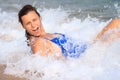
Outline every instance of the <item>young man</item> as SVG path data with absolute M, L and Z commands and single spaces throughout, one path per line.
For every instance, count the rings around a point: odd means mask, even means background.
M 82 52 L 83 53 L 87 48 L 87 44 L 85 43 L 74 45 L 72 44 L 74 43 L 69 43 L 68 40 L 65 35 L 60 33 L 61 34 L 54 34 L 46 33 L 43 26 L 40 14 L 39 14 L 35 8 L 36 7 L 34 7 L 30 5 L 25 5 L 19 12 L 18 17 L 19 15 L 19 20 L 23 27 L 26 31 L 26 36 L 30 43 L 29 45 L 30 45 L 33 52 L 34 53 L 38 53 L 42 56 L 55 55 L 53 56 L 60 57 L 62 56 L 67 57 L 73 57 L 78 58 Z M 115 19 L 111 21 L 110 24 L 109 24 L 99 33 L 95 39 L 95 41 L 101 38 L 108 30 L 117 28 L 118 26 L 119 28 L 120 21 L 119 19 Z M 108 39 L 112 38 L 111 37 L 111 35 L 109 35 Z M 69 48 L 64 46 L 67 45 L 69 46 Z M 119 32 L 116 34 L 114 35 L 119 35 Z M 77 48 L 77 52 L 76 50 Z

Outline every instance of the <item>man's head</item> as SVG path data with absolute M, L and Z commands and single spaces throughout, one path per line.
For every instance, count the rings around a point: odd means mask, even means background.
M 36 8 L 30 5 L 25 5 L 19 12 L 18 14 L 19 20 L 20 23 L 23 24 L 23 22 L 21 18 L 21 17 L 25 15 L 29 12 L 31 11 L 35 11 L 38 16 L 40 17 L 40 15 L 37 11 Z
M 41 16 L 40 15 L 35 8 L 36 7 L 32 7 L 31 5 L 26 5 L 19 11 L 18 15 L 19 17 L 19 20 L 23 26 L 24 30 L 25 29 L 27 33 L 28 36 L 28 34 L 32 36 L 39 36 L 44 34 L 45 32 L 43 26 L 42 27 Z

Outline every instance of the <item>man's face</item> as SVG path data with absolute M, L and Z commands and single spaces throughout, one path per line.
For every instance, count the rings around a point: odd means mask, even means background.
M 34 36 L 40 36 L 42 34 L 43 30 L 42 29 L 41 18 L 37 15 L 35 11 L 31 11 L 29 12 L 25 15 L 21 17 L 23 23 L 23 27 L 27 30 L 27 32 Z

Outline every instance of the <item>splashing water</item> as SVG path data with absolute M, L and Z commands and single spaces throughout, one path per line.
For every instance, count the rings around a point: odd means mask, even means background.
M 26 45 L 24 33 L 24 30 L 17 20 L 17 16 L 16 12 L 7 13 L 7 12 L 0 11 L 0 20 L 1 24 L 0 31 L 0 56 L 1 56 L 0 60 L 0 64 L 6 64 L 7 66 L 4 72 L 6 74 L 11 74 L 15 76 L 22 77 L 24 77 L 30 80 L 81 80 L 119 80 L 120 78 L 120 51 L 119 53 L 120 45 L 120 41 L 119 39 L 108 45 L 102 44 L 99 42 L 95 44 L 91 44 L 87 50 L 77 59 L 69 59 L 69 58 L 65 60 L 57 60 L 49 56 L 47 57 L 42 57 L 37 54 L 32 56 L 30 48 Z M 81 41 L 87 41 L 91 43 L 94 37 L 112 20 L 100 20 L 97 18 L 93 18 L 90 16 L 87 17 L 83 20 L 75 17 L 71 17 L 69 18 L 70 13 L 60 8 L 54 9 L 48 9 L 44 8 L 46 9 L 40 10 L 38 9 L 42 16 L 43 25 L 44 25 L 46 31 L 49 32 L 53 33 L 57 32 L 60 33 L 64 33 L 73 38 L 78 42 Z

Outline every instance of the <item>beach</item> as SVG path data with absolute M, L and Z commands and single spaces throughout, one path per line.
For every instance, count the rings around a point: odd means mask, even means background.
M 0 80 L 28 80 L 26 79 L 20 78 L 18 77 L 13 76 L 15 75 L 10 75 L 4 74 L 4 69 L 7 67 L 4 65 L 0 65 Z

